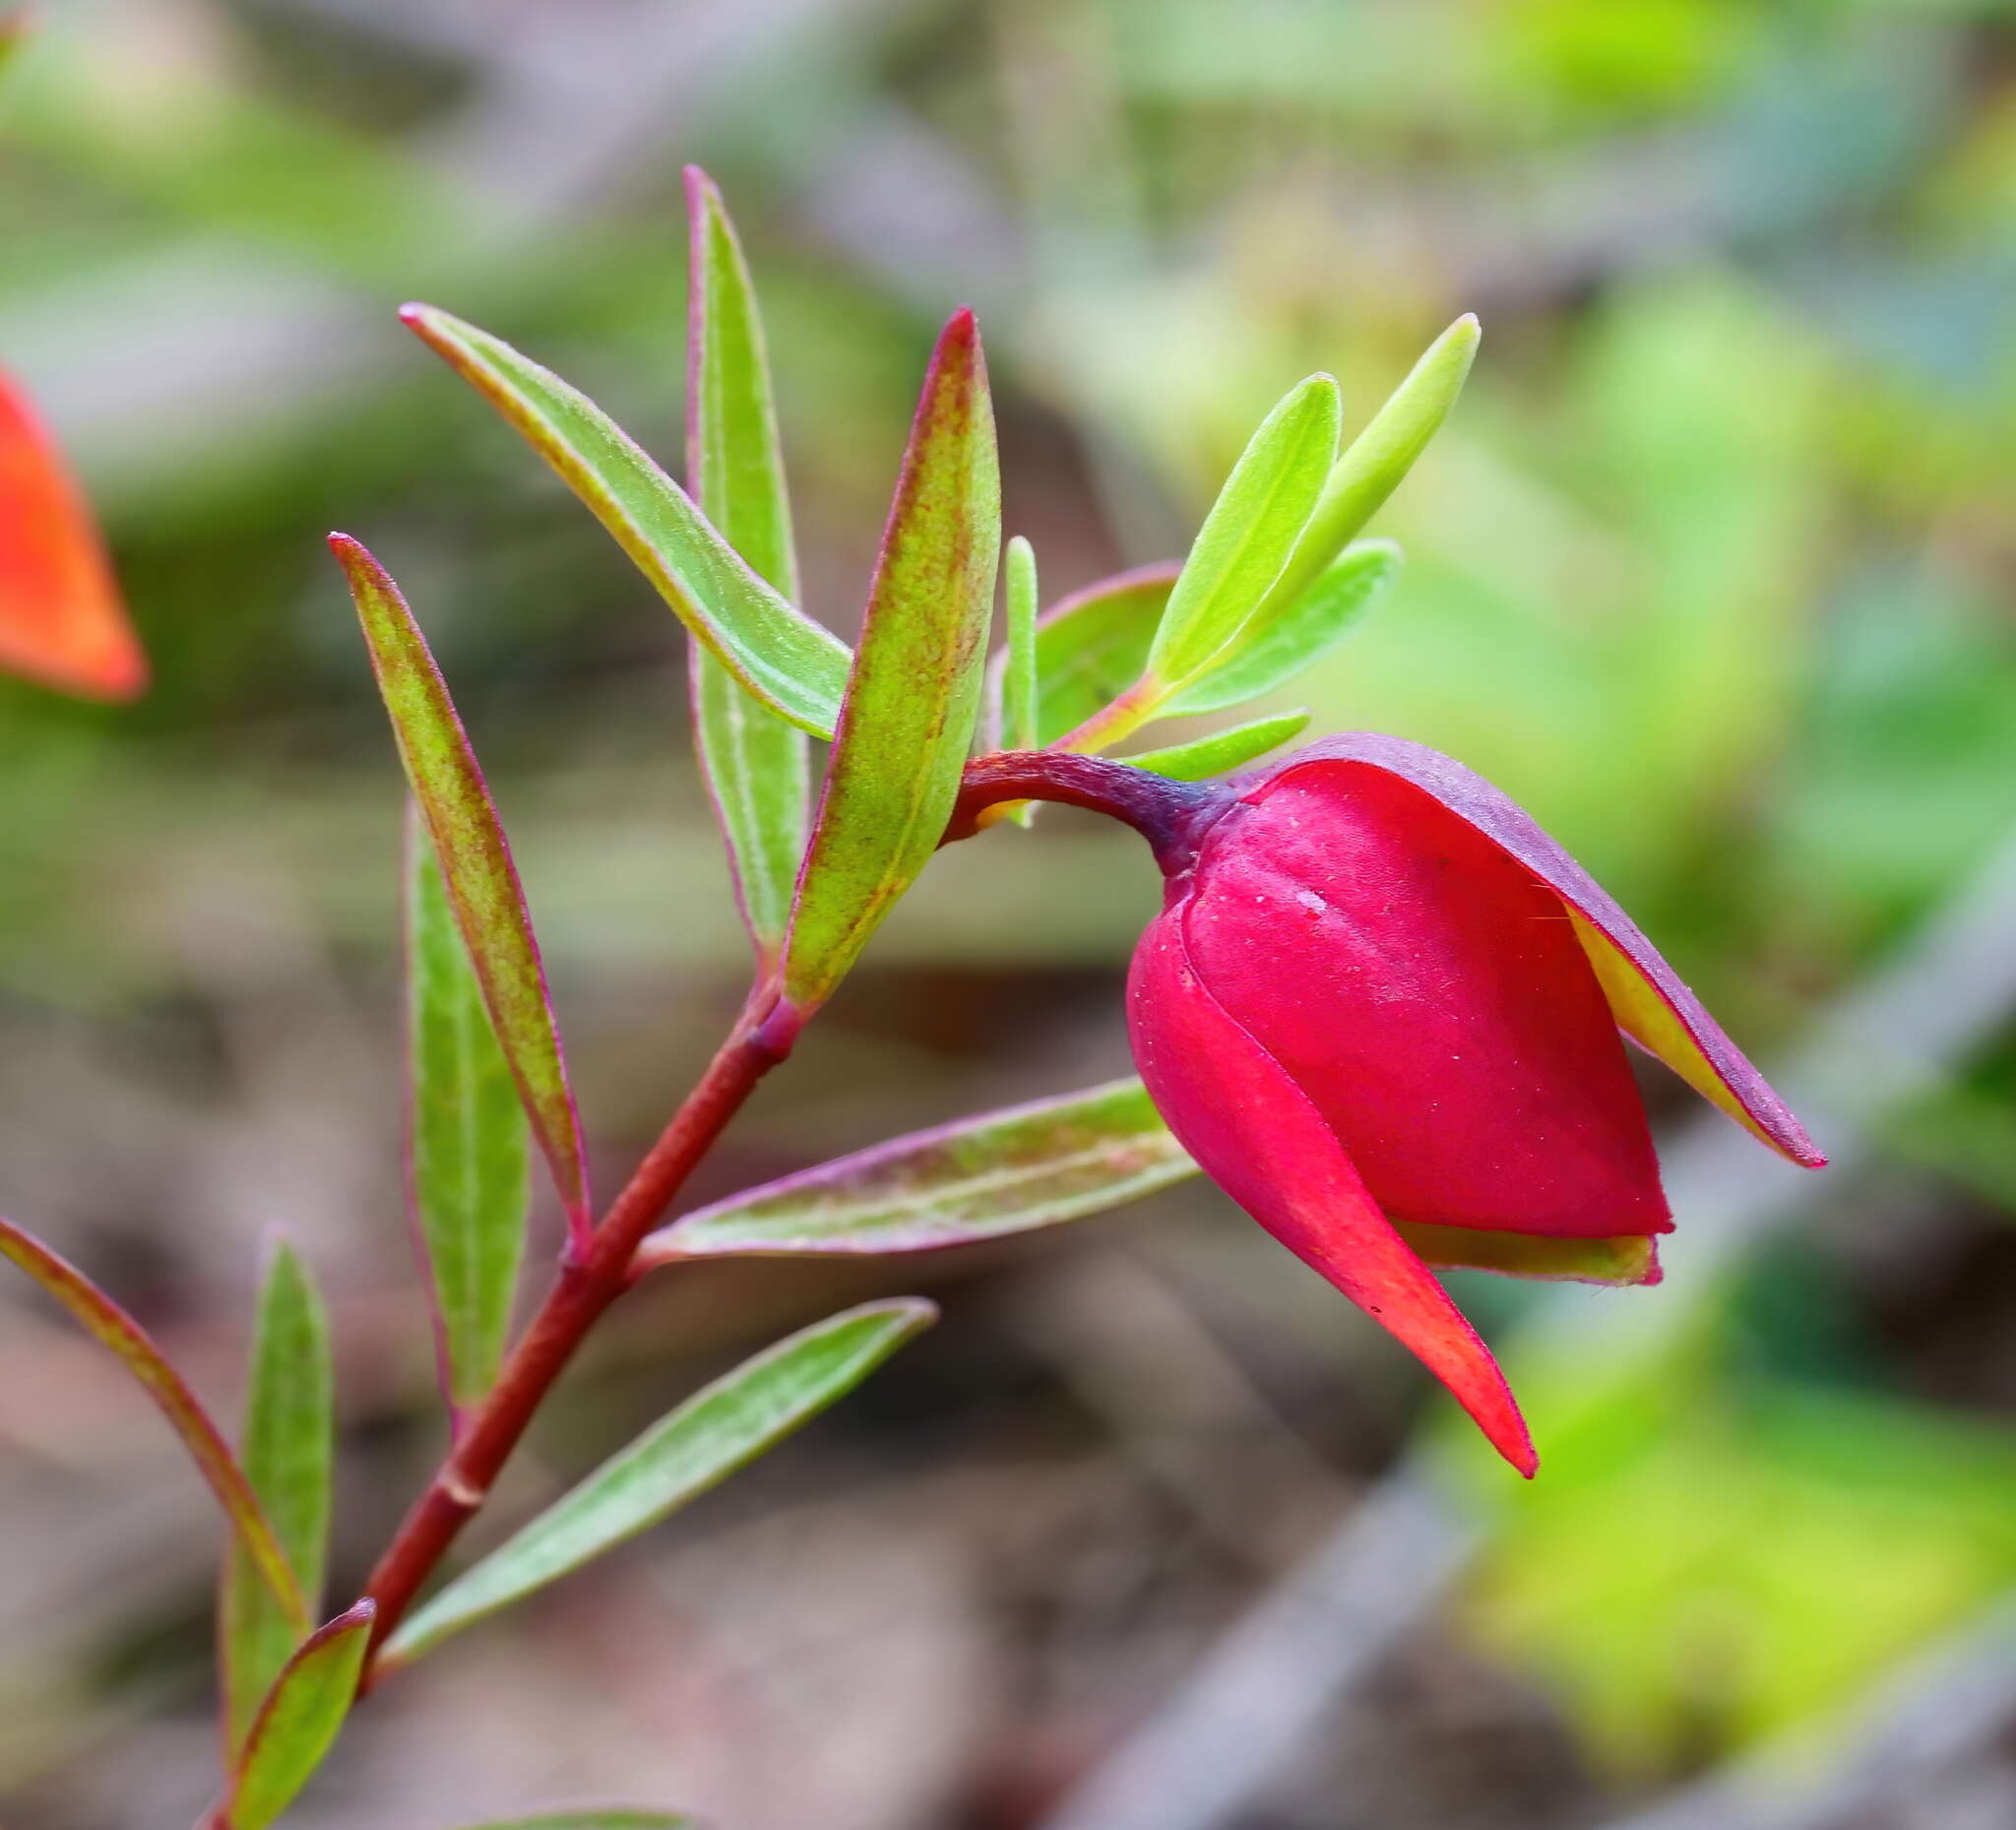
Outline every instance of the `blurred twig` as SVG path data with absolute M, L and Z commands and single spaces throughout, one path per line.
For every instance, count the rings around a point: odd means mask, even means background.
M 1432 1485 L 1424 1466 L 1399 1470 L 1212 1648 L 1188 1682 L 1060 1805 L 1045 1830 L 1213 1830 L 1263 1790 L 1292 1750 L 1394 1643 L 1434 1609 L 1482 1537 L 1482 1526 Z M 1858 1174 L 1875 1152 L 1875 1123 L 1892 1104 L 1934 1086 L 2016 1011 L 2016 832 L 2010 833 L 1982 869 L 1929 917 L 1896 958 L 1831 1010 L 1778 1083 L 1832 1155 L 1835 1181 Z M 1714 1284 L 1713 1273 L 1824 1190 L 1717 1115 L 1697 1119 L 1665 1154 L 1669 1191 L 1682 1227 L 1664 1251 L 1670 1275 L 1657 1308 L 1590 1302 L 1587 1293 L 1566 1292 L 1542 1303 L 1528 1325 L 1540 1339 L 1574 1331 L 1587 1346 L 1584 1363 L 1619 1371 L 1670 1339 Z

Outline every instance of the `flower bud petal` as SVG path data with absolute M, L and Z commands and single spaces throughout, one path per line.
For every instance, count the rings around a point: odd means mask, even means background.
M 1296 753 L 1280 774 L 1321 761 L 1363 764 L 1411 783 L 1494 843 L 1564 903 L 1619 1029 L 1761 1140 L 1801 1167 L 1820 1167 L 1827 1161 L 1788 1107 L 1616 902 L 1508 796 L 1463 765 L 1422 745 L 1374 733 L 1354 733 L 1321 741 Z
M 1529 1478 L 1538 1466 L 1530 1434 L 1493 1357 L 1437 1282 L 1381 1213 L 1331 1126 L 1288 1072 L 1206 987 L 1186 951 L 1180 901 L 1152 924 L 1135 955 L 1129 985 L 1130 1026 L 1137 1064 L 1159 1108 L 1178 1138 L 1218 1184 L 1262 1226 L 1406 1345 L 1460 1402 L 1508 1461 Z
M 1615 1023 L 1558 898 L 1465 820 L 1397 775 L 1302 752 L 1208 829 L 1180 904 L 1187 954 L 1214 996 L 1276 1058 L 1335 1133 L 1381 1209 L 1395 1221 L 1574 1237 L 1658 1233 L 1670 1228 L 1653 1142 Z

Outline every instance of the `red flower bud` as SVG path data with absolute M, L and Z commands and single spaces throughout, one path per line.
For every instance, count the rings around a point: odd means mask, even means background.
M 1808 1167 L 1824 1162 L 1796 1120 L 1627 916 L 1521 809 L 1459 763 L 1406 740 L 1360 733 L 1317 743 L 1192 805 L 1152 832 L 1168 878 L 1166 906 L 1138 946 L 1129 982 L 1135 1058 L 1159 1109 L 1210 1176 L 1259 1223 L 1417 1353 L 1522 1474 L 1537 1467 L 1531 1437 L 1493 1357 L 1391 1222 L 1579 1237 L 1655 1234 L 1671 1228 L 1648 1127 L 1618 1033 L 1628 1034 L 1765 1141 Z

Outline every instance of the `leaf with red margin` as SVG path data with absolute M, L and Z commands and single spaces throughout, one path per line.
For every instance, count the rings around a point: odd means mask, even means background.
M 632 1263 L 635 1276 L 685 1258 L 720 1256 L 806 1257 L 899 1254 L 954 1248 L 1053 1227 L 1114 1209 L 1201 1173 L 1170 1132 L 1139 1079 L 1130 1077 L 1069 1094 L 990 1111 L 900 1136 L 694 1210 L 646 1238 Z M 1622 1285 L 1658 1282 L 1656 1243 L 1651 1237 L 1570 1238 L 1395 1222 L 1401 1238 L 1431 1267 L 1480 1269 L 1513 1276 Z
M 797 726 L 824 738 L 834 731 L 850 658 L 845 644 L 790 603 L 752 570 L 671 478 L 592 401 L 504 342 L 432 307 L 412 303 L 402 308 L 401 319 L 471 383 L 556 472 L 605 527 L 688 629 L 750 692 Z
M 149 1393 L 182 1440 L 221 1505 L 240 1544 L 291 1620 L 305 1633 L 310 1619 L 296 1577 L 240 1465 L 199 1400 L 137 1322 L 79 1270 L 15 1224 L 0 1217 L 0 1254 L 18 1266 L 118 1358 Z
M 86 500 L 20 387 L 0 371 L 0 668 L 64 691 L 101 699 L 130 700 L 148 684 L 148 665 L 127 617 L 107 557 Z
M 1136 568 L 1095 582 L 1053 602 L 1038 620 L 1035 640 L 1038 672 L 1037 746 L 1051 745 L 1105 707 L 1139 677 L 1181 563 L 1167 560 Z
M 1135 954 L 1129 981 L 1129 1018 L 1137 1063 L 1163 1116 L 1211 1176 L 1247 1214 L 1407 1346 L 1464 1407 L 1507 1461 L 1529 1479 L 1539 1465 L 1527 1427 L 1493 1357 L 1429 1271 L 1381 1213 L 1332 1130 L 1279 1063 L 1210 994 L 1192 971 L 1181 936 L 1181 903 L 1154 922 Z
M 334 1446 L 333 1374 L 327 1311 L 308 1263 L 283 1240 L 274 1246 L 263 1282 L 247 1374 L 240 1439 L 240 1463 L 294 1572 L 311 1614 L 318 1608 L 326 1569 Z M 300 1642 L 304 1629 L 276 1606 L 250 1557 L 233 1542 L 221 1572 L 218 1618 L 223 1738 L 227 1753 L 235 1756 L 271 1684 Z
M 1381 769 L 1413 785 L 1476 828 L 1561 898 L 1620 1029 L 1763 1142 L 1799 1166 L 1818 1168 L 1826 1162 L 1798 1121 L 1632 920 L 1599 884 L 1509 796 L 1454 759 L 1407 739 L 1362 732 L 1323 739 L 1291 758 L 1290 769 L 1334 762 Z
M 391 578 L 360 542 L 336 533 L 329 543 L 346 572 L 407 776 L 419 807 L 492 1024 L 577 1238 L 585 1237 L 592 1226 L 587 1163 L 580 1125 L 536 941 L 506 835 L 452 699 L 408 605 Z
M 366 1598 L 311 1634 L 279 1673 L 253 1724 L 224 1799 L 211 1820 L 225 1830 L 264 1830 L 288 1807 L 334 1744 L 353 1702 L 377 1607 Z
M 885 915 L 914 880 L 939 846 L 976 726 L 1000 540 L 999 477 L 993 416 L 978 330 L 972 313 L 962 308 L 947 323 L 931 358 L 895 495 L 797 891 L 784 961 L 784 995 L 802 1013 L 829 996 Z

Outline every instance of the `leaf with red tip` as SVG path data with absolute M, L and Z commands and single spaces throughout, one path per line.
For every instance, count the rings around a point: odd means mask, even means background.
M 402 308 L 402 320 L 469 381 L 561 476 L 610 533 L 689 630 L 756 697 L 798 727 L 824 738 L 834 733 L 850 659 L 845 644 L 796 608 L 752 570 L 671 478 L 592 401 L 507 344 L 433 307 L 413 304 Z
M 30 1276 L 97 1341 L 115 1355 L 152 1397 L 180 1437 L 220 1503 L 238 1541 L 291 1622 L 304 1633 L 310 1620 L 298 1581 L 241 1467 L 196 1396 L 141 1327 L 79 1270 L 14 1224 L 0 1218 L 0 1253 Z
M 1120 1205 L 1197 1173 L 1195 1166 L 1162 1122 L 1139 1080 L 1130 1078 L 1076 1093 L 977 1115 L 890 1140 L 692 1212 L 646 1239 L 635 1262 L 640 1270 L 680 1258 L 728 1255 L 798 1256 L 873 1254 L 942 1249 L 1056 1225 Z
M 690 223 L 687 433 L 687 486 L 702 511 L 753 570 L 787 599 L 796 600 L 798 588 L 788 501 L 762 328 L 743 253 L 717 188 L 697 166 L 685 173 Z M 804 734 L 748 692 L 700 641 L 690 646 L 690 674 L 696 747 L 723 829 L 738 902 L 762 967 L 772 964 L 782 944 L 810 818 L 807 744 Z
M 266 1830 L 290 1804 L 332 1747 L 353 1703 L 375 1613 L 375 1604 L 367 1598 L 311 1634 L 284 1668 L 262 1704 L 216 1820 L 227 1830 Z
M 0 668 L 71 693 L 113 700 L 131 699 L 147 684 L 148 666 L 129 622 L 89 506 L 21 388 L 0 371 Z
M 1319 741 L 1298 754 L 1296 762 L 1336 759 L 1386 770 L 1435 797 L 1534 874 L 1563 901 L 1619 1028 L 1761 1140 L 1800 1167 L 1821 1167 L 1826 1161 L 1781 1100 L 1624 912 L 1564 850 L 1501 790 L 1453 759 L 1414 742 L 1373 733 L 1352 733 Z
M 878 924 L 935 852 L 953 804 L 976 728 L 1000 540 L 999 475 L 992 411 L 978 331 L 970 311 L 960 310 L 948 323 L 934 351 L 905 457 L 792 915 L 784 970 L 785 995 L 802 1011 L 829 996 Z
M 1053 1227 L 1111 1210 L 1197 1175 L 1199 1167 L 1166 1125 L 1140 1080 L 1131 1077 L 1071 1094 L 978 1114 L 892 1139 L 693 1211 L 647 1238 L 632 1264 L 636 1275 L 682 1259 L 718 1256 L 810 1257 L 895 1254 L 955 1248 Z M 1572 1239 L 1395 1222 L 1395 1231 L 1432 1268 L 1476 1268 L 1516 1276 L 1620 1285 L 1657 1282 L 1656 1242 L 1647 1237 Z
M 392 579 L 360 543 L 339 533 L 329 542 L 346 572 L 406 773 L 426 826 L 494 1030 L 577 1237 L 591 1227 L 588 1173 L 579 1122 L 538 950 L 510 848 L 472 747 L 419 628 Z
M 0 14 L 0 75 L 4 73 L 27 36 L 30 23 L 26 9 L 11 9 L 4 14 Z
M 327 1313 L 308 1265 L 284 1241 L 274 1249 L 262 1287 L 247 1381 L 240 1443 L 242 1467 L 297 1578 L 309 1610 L 318 1607 L 326 1564 L 334 1444 L 333 1374 Z M 302 1639 L 303 1627 L 277 1605 L 249 1555 L 234 1541 L 221 1576 L 219 1622 L 225 1749 L 235 1756 L 268 1690 Z
M 1180 931 L 1181 908 L 1157 919 L 1135 954 L 1129 987 L 1129 1014 L 1137 1062 L 1164 1117 L 1216 1182 L 1253 1219 L 1400 1340 L 1460 1402 L 1498 1450 L 1519 1472 L 1530 1477 L 1538 1466 L 1530 1435 L 1494 1358 L 1431 1274 L 1381 1213 L 1332 1130 L 1283 1067 L 1209 993 L 1188 961 Z

